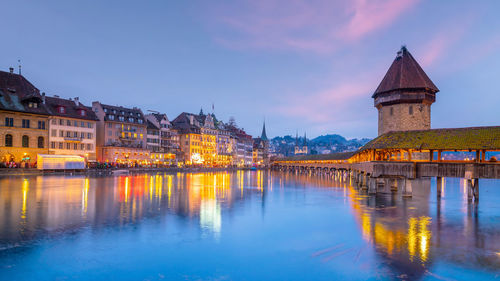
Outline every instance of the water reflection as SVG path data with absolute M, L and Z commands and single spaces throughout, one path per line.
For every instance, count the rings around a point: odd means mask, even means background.
M 270 220 L 281 225 L 278 232 L 266 232 L 263 239 L 289 236 L 304 222 L 292 220 L 287 224 L 281 224 L 293 209 L 306 213 L 318 209 L 321 215 L 313 217 L 312 224 L 322 226 L 330 223 L 324 216 L 334 207 L 339 205 L 346 207 L 337 209 L 339 218 L 349 218 L 344 222 L 347 228 L 352 223 L 356 231 L 343 237 L 336 237 L 331 241 L 321 240 L 324 245 L 352 244 L 353 251 L 338 248 L 339 253 L 322 260 L 328 263 L 341 254 L 345 260 L 355 263 L 364 257 L 375 269 L 384 268 L 382 276 L 416 279 L 431 277 L 440 278 L 439 264 L 448 263 L 474 271 L 487 271 L 496 273 L 500 267 L 500 228 L 496 199 L 500 199 L 496 186 L 498 181 L 481 182 L 482 194 L 490 194 L 478 204 L 472 204 L 467 201 L 467 194 L 461 179 L 443 179 L 438 186 L 434 179 L 420 179 L 413 184 L 413 198 L 404 199 L 398 194 L 380 194 L 376 196 L 368 196 L 354 188 L 349 178 L 300 175 L 286 173 L 250 172 L 239 171 L 234 173 L 164 174 L 147 174 L 111 177 L 56 176 L 0 179 L 0 250 L 20 245 L 88 228 L 95 229 L 120 228 L 141 223 L 148 219 L 161 219 L 174 216 L 185 222 L 194 222 L 203 238 L 221 241 L 230 224 L 239 224 L 234 220 L 230 220 L 224 215 L 244 209 L 245 204 L 260 211 L 262 221 Z M 299 244 L 310 239 L 306 234 L 294 242 Z M 319 249 L 305 246 L 307 256 Z M 255 228 L 253 235 L 266 231 L 265 225 L 259 225 L 264 229 Z M 307 197 L 322 198 L 309 205 Z M 252 216 L 239 225 L 255 223 Z M 436 196 L 439 185 L 441 197 Z M 271 249 L 275 244 L 264 244 Z M 338 247 L 324 246 L 330 250 Z M 328 230 L 331 237 L 335 230 Z M 331 218 L 333 224 L 337 218 Z

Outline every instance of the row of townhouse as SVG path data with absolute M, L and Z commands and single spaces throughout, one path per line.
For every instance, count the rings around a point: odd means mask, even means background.
M 13 72 L 12 67 L 9 72 L 0 71 L 0 147 L 0 162 L 13 162 L 34 165 L 37 154 L 79 155 L 90 161 L 131 165 L 171 165 L 175 164 L 215 166 L 227 166 L 231 165 L 246 166 L 256 163 L 263 164 L 269 147 L 264 125 L 262 137 L 254 139 L 243 130 L 238 128 L 233 124 L 227 124 L 217 120 L 214 114 L 201 114 L 182 113 L 170 122 L 166 114 L 155 112 L 145 115 L 140 108 L 107 105 L 100 102 L 93 102 L 91 107 L 83 105 L 78 98 L 65 99 L 58 96 L 46 96 L 21 75 Z

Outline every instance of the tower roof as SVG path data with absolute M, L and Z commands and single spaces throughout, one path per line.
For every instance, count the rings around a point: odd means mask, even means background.
M 439 90 L 426 74 L 424 71 L 404 45 L 398 53 L 396 57 L 386 74 L 374 93 L 372 98 L 379 94 L 397 90 L 401 90 L 405 89 L 409 90 L 422 89 L 434 93 L 438 92 Z
M 268 140 L 266 133 L 265 123 L 264 121 L 263 126 L 261 137 L 261 140 L 266 141 Z

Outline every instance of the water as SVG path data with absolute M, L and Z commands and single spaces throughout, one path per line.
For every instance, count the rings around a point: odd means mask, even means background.
M 0 280 L 194 280 L 386 280 L 454 280 L 495 279 L 500 272 L 500 181 L 480 180 L 480 203 L 468 203 L 463 180 L 448 178 L 444 180 L 442 198 L 437 200 L 435 180 L 422 180 L 413 186 L 414 196 L 410 199 L 402 199 L 400 195 L 367 196 L 359 193 L 346 182 L 334 182 L 331 178 L 251 171 L 230 173 L 169 174 L 104 177 L 56 176 L 0 178 Z

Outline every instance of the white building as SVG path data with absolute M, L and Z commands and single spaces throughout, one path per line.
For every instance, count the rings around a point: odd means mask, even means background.
M 44 96 L 45 102 L 51 113 L 49 120 L 49 154 L 64 155 L 77 155 L 85 157 L 87 160 L 96 161 L 96 126 L 97 118 L 91 107 L 87 107 L 80 103 L 79 98 L 69 99 L 64 99 L 57 96 L 52 97 Z

